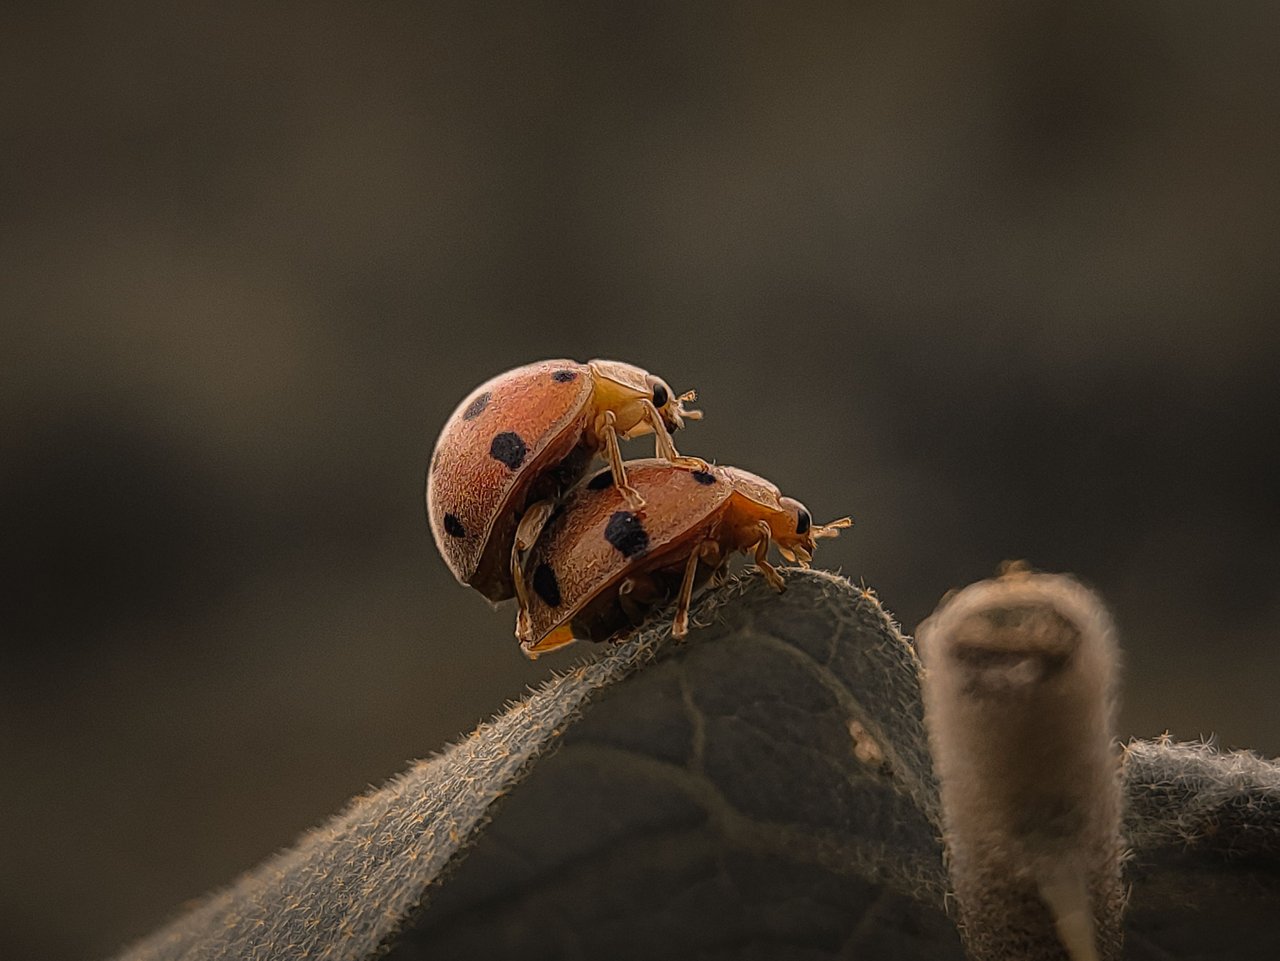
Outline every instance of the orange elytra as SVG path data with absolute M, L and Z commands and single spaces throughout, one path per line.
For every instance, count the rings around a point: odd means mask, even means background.
M 649 504 L 643 516 L 631 510 L 609 471 L 601 471 L 569 494 L 547 522 L 524 566 L 532 586 L 527 625 L 517 624 L 517 635 L 526 654 L 533 657 L 577 640 L 604 640 L 643 620 L 649 610 L 674 598 L 676 604 L 672 632 L 677 638 L 687 635 L 689 607 L 694 589 L 713 575 L 722 577 L 734 552 L 751 552 L 756 566 L 777 590 L 784 588 L 781 576 L 766 558 L 770 543 L 787 559 L 807 567 L 818 539 L 835 536 L 852 523 L 848 517 L 816 526 L 806 508 L 763 478 L 733 467 L 676 463 L 653 459 L 627 462 L 627 477 Z
M 597 451 L 603 453 L 632 511 L 642 509 L 644 501 L 630 486 L 619 448 L 619 440 L 654 432 L 657 455 L 675 461 L 702 462 L 679 457 L 670 434 L 701 413 L 683 408 L 696 394 L 674 395 L 663 380 L 633 365 L 612 361 L 545 360 L 507 371 L 484 383 L 463 400 L 443 428 L 432 455 L 425 490 L 427 514 L 437 546 L 456 579 L 494 601 L 527 594 L 520 576 L 519 554 L 531 545 L 558 497 L 584 475 Z

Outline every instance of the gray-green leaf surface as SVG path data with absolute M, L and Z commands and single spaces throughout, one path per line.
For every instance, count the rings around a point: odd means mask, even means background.
M 788 592 L 777 596 L 755 575 L 731 583 L 702 601 L 689 642 L 674 644 L 661 624 L 592 654 L 590 660 L 548 683 L 471 736 L 354 802 L 346 811 L 120 956 L 124 959 L 398 958 L 835 958 L 960 959 L 960 942 L 948 914 L 937 795 L 924 732 L 915 651 L 871 595 L 830 574 L 788 571 Z M 1246 959 L 1280 955 L 1274 919 L 1280 906 L 1280 769 L 1251 755 L 1222 755 L 1201 747 L 1140 741 L 1125 751 L 1130 897 L 1124 957 L 1138 959 Z

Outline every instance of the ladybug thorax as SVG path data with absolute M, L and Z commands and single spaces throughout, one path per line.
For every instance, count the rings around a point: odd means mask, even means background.
M 646 421 L 646 403 L 652 395 L 648 374 L 640 368 L 618 362 L 606 361 L 591 361 L 590 366 L 593 376 L 593 390 L 591 405 L 595 413 L 591 427 L 594 432 L 603 424 L 602 417 L 607 410 L 614 414 L 614 428 L 621 435 L 627 437 L 647 433 L 650 429 Z
M 607 380 L 621 387 L 629 389 L 631 393 L 647 396 L 650 392 L 651 374 L 643 369 L 634 365 L 616 361 L 595 359 L 591 361 L 587 365 L 598 380 Z
M 795 531 L 794 519 L 784 506 L 784 499 L 777 487 L 767 480 L 747 471 L 732 467 L 718 467 L 718 471 L 732 488 L 733 493 L 722 521 L 722 539 L 726 546 L 740 551 L 754 544 L 760 537 L 759 523 L 763 521 L 770 528 L 770 536 L 775 540 L 794 539 Z

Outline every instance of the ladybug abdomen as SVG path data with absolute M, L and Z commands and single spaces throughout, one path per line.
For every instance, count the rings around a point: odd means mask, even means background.
M 459 581 L 474 587 L 491 600 L 503 600 L 514 595 L 508 567 L 516 526 L 526 505 L 539 496 L 553 496 L 573 483 L 587 468 L 592 452 L 580 447 L 590 410 L 592 383 L 589 368 L 570 360 L 542 361 L 505 373 L 482 385 L 461 403 L 444 427 L 432 457 L 426 485 L 427 510 L 434 537 L 444 559 Z
M 533 638 L 544 637 L 562 625 L 572 623 L 576 638 L 605 639 L 625 624 L 616 602 L 619 585 L 631 573 L 650 577 L 661 595 L 678 584 L 688 553 L 713 534 L 733 489 L 714 467 L 709 471 L 693 470 L 654 459 L 627 462 L 628 480 L 647 501 L 643 512 L 629 511 L 606 468 L 577 488 L 547 525 L 527 560 L 526 571 L 532 591 L 530 613 Z M 674 586 L 668 583 L 674 571 Z
M 608 640 L 636 623 L 620 601 L 619 590 L 622 581 L 618 580 L 611 588 L 601 591 L 573 616 L 570 625 L 575 639 L 599 642 Z M 635 566 L 633 573 L 642 575 L 646 582 L 646 593 L 641 605 L 649 612 L 676 600 L 690 551 L 679 543 Z M 714 535 L 715 521 L 711 521 L 689 532 L 691 545 Z M 695 590 L 706 582 L 714 572 L 714 568 L 700 561 L 694 580 Z

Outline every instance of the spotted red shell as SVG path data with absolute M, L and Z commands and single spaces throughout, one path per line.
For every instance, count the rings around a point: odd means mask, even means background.
M 706 472 L 654 459 L 627 461 L 627 480 L 645 498 L 646 506 L 640 515 L 629 510 L 606 469 L 573 491 L 548 524 L 530 553 L 526 567 L 531 586 L 530 616 L 534 641 L 570 624 L 596 602 L 607 602 L 629 572 L 683 564 L 689 553 L 710 533 L 736 489 L 726 469 L 711 466 Z M 576 636 L 587 637 L 592 631 L 580 625 Z
M 578 449 L 591 409 L 593 382 L 589 366 L 570 360 L 546 360 L 508 371 L 481 385 L 460 404 L 443 428 L 432 456 L 426 486 L 426 503 L 430 525 L 440 552 L 457 579 L 496 601 L 514 596 L 508 565 L 516 526 L 526 505 L 540 496 L 553 496 L 582 475 L 590 462 L 590 452 Z

